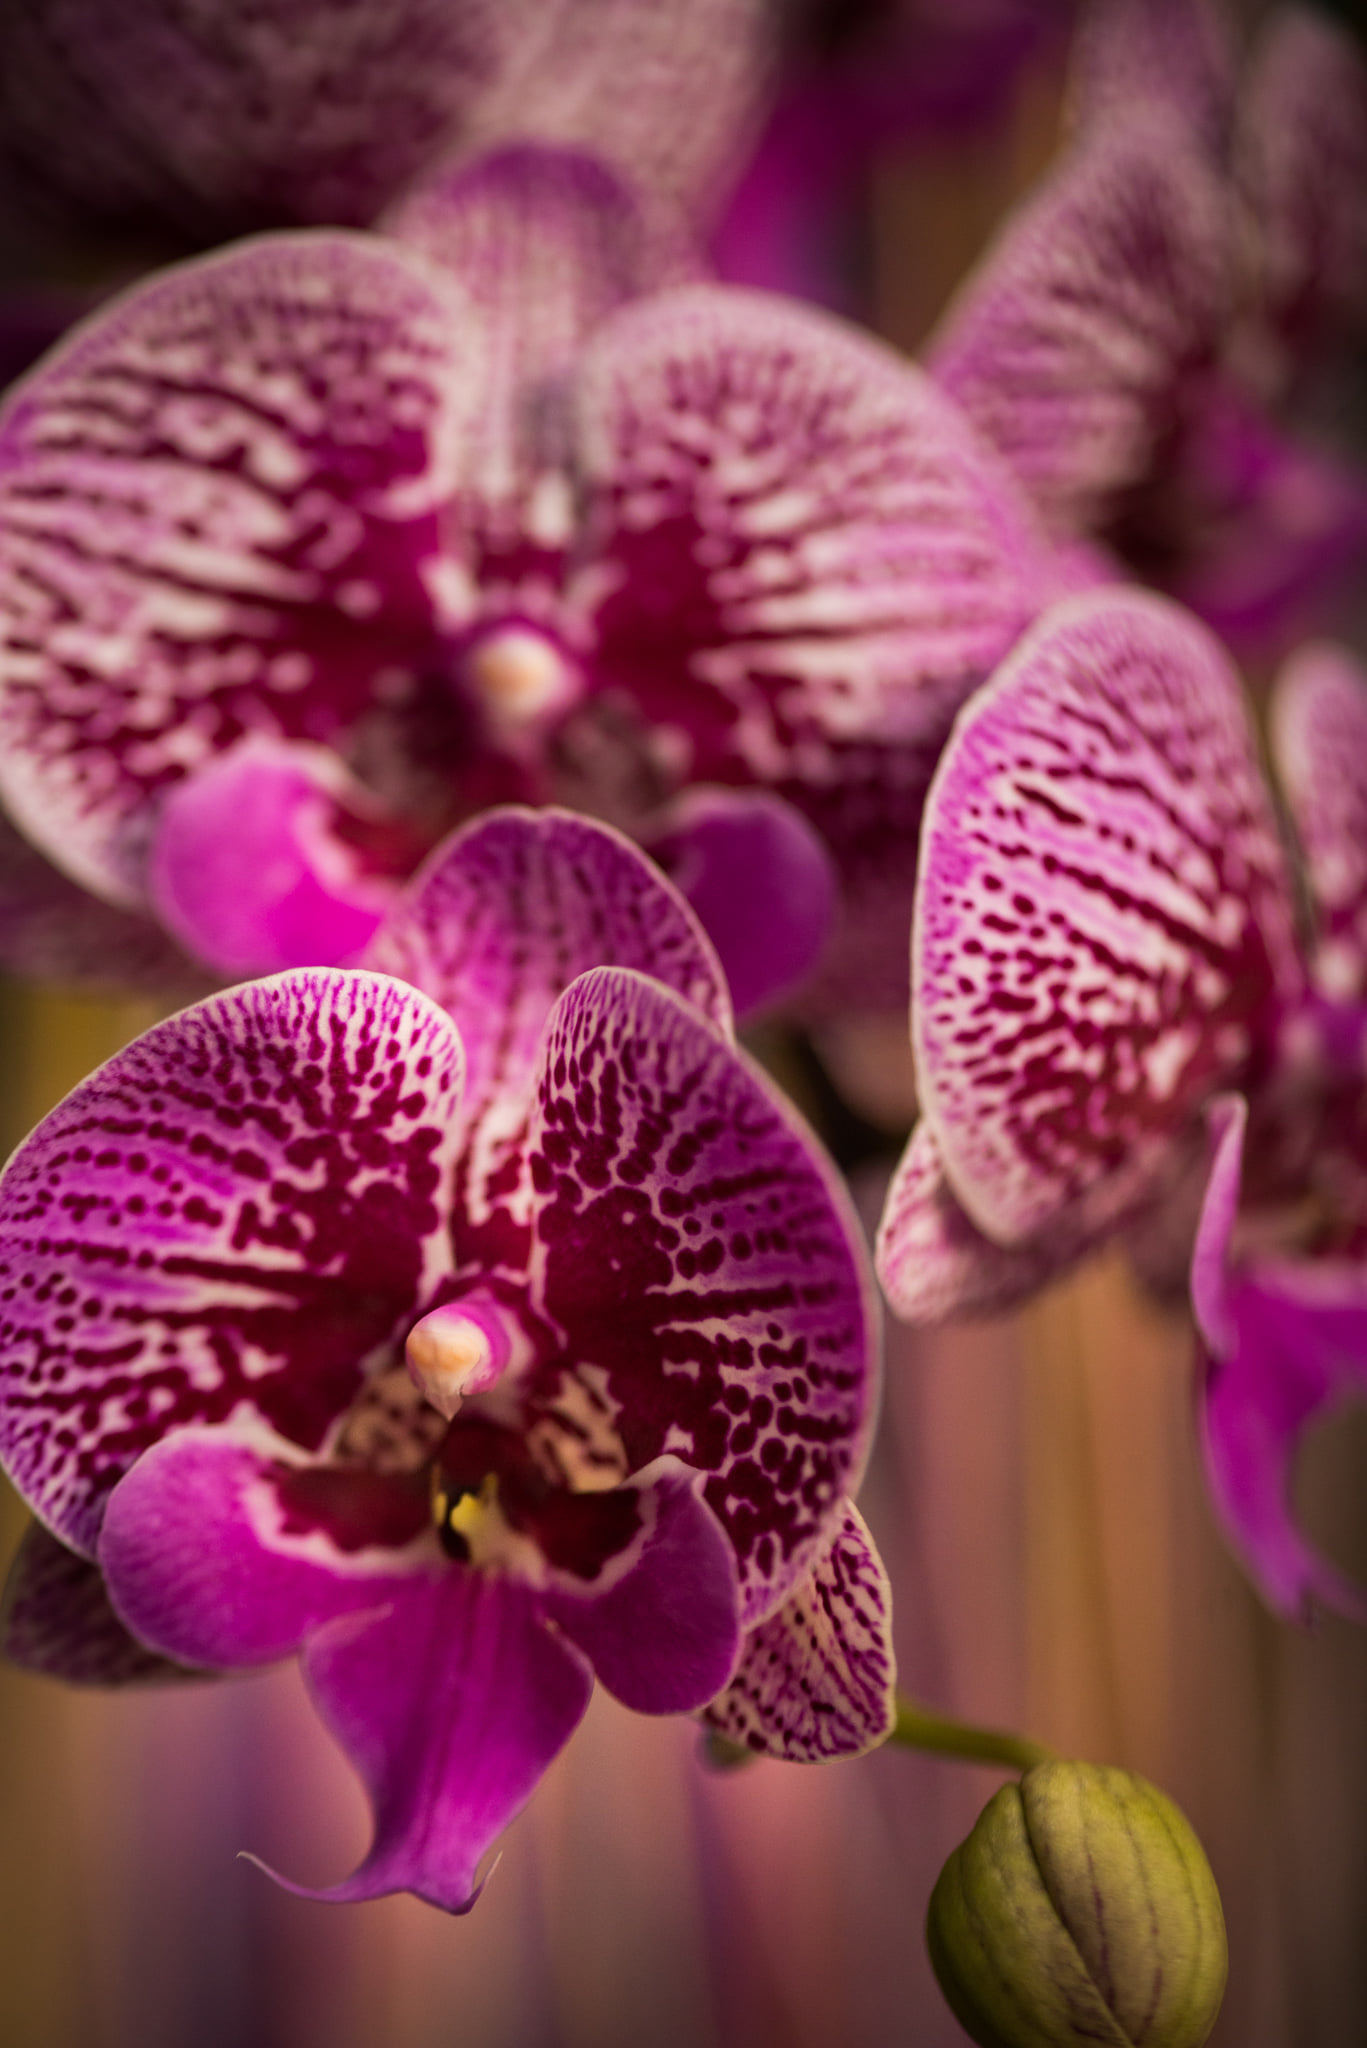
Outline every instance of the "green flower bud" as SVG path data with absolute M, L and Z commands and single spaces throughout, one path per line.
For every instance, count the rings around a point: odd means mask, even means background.
M 1178 1808 L 1146 1780 L 1118 1768 L 1055 1760 L 1037 1766 L 993 1796 L 967 1840 L 949 1857 L 930 1900 L 926 1935 L 936 1976 L 954 2014 L 980 2048 L 1097 2048 L 1200 2048 L 1215 2022 L 1227 1977 L 1227 1945 L 1219 1895 L 1201 1844 Z

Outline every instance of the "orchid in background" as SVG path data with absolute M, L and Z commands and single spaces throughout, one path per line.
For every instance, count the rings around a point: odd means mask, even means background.
M 1312 1594 L 1347 1605 L 1343 1582 L 1313 1561 L 1288 1520 L 1287 1487 L 1294 1446 L 1309 1420 L 1367 1375 L 1367 1347 L 1345 1309 L 1362 1294 L 1367 1225 L 1367 955 L 1362 954 L 1367 681 L 1343 651 L 1307 648 L 1286 671 L 1273 732 L 1319 918 L 1313 949 L 1302 951 L 1290 874 L 1236 674 L 1213 636 L 1165 599 L 1119 590 L 1073 600 L 1045 616 L 961 716 L 927 802 L 913 936 L 913 1041 L 923 1113 L 889 1195 L 879 1237 L 879 1271 L 893 1309 L 915 1321 L 991 1311 L 1022 1299 L 1091 1250 L 1121 1234 L 1169 1281 L 1197 1248 L 1192 1291 L 1207 1353 L 1201 1384 L 1205 1452 L 1217 1508 L 1271 1600 L 1291 1612 Z M 1207 1118 L 1220 1132 L 1219 1164 L 1207 1186 Z M 1238 1230 L 1239 1148 L 1247 1126 L 1248 1152 Z
M 834 1172 L 792 1110 L 733 1044 L 728 996 L 712 950 L 680 895 L 618 834 L 563 813 L 503 810 L 451 839 L 383 923 L 364 969 L 297 970 L 208 999 L 159 1026 L 78 1087 L 19 1150 L 0 1181 L 0 1445 L 8 1472 L 38 1516 L 8 1595 L 6 1651 L 35 1669 L 111 1683 L 174 1666 L 231 1670 L 300 1653 L 318 1707 L 365 1780 L 376 1812 L 373 1849 L 332 1899 L 410 1890 L 456 1912 L 473 1903 L 476 1865 L 580 1720 L 595 1676 L 629 1706 L 649 1714 L 708 1709 L 714 1727 L 755 1750 L 799 1759 L 858 1753 L 885 1738 L 893 1716 L 887 1580 L 849 1497 L 862 1471 L 877 1385 L 873 1300 L 859 1233 Z
M 1238 641 L 1284 648 L 1338 598 L 1367 541 L 1367 488 L 1362 469 L 1339 452 L 1352 420 L 1341 381 L 1326 380 L 1326 360 L 1344 364 L 1363 328 L 1362 271 L 1367 229 L 1367 65 L 1348 34 L 1298 8 L 1274 12 L 1242 72 L 1221 10 L 1184 0 L 1160 7 L 1111 0 L 1097 7 L 1078 51 L 1075 136 L 1056 171 L 1008 224 L 948 312 L 927 354 L 934 375 L 1010 465 L 1056 539 L 1092 550 L 1096 575 L 1114 574 L 1113 562 L 1171 592 Z
M 686 887 L 722 846 L 731 946 L 766 995 L 810 963 L 822 938 L 835 856 L 843 919 L 828 973 L 843 1003 L 900 1003 L 918 805 L 953 713 L 1046 599 L 1054 566 L 1008 478 L 927 378 L 828 318 L 722 286 L 655 287 L 687 270 L 678 243 L 598 161 L 554 150 L 504 150 L 407 204 L 386 236 L 271 236 L 163 274 L 91 321 L 29 376 L 0 417 L 0 793 L 20 829 L 79 886 L 162 929 L 221 975 L 354 959 L 402 879 L 453 824 L 499 798 L 569 801 L 668 851 Z

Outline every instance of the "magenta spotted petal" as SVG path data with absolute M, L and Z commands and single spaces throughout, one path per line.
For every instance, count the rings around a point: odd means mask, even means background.
M 157 1654 L 131 1634 L 112 1608 L 101 1571 L 95 1564 L 64 1546 L 37 1521 L 29 1525 L 11 1566 L 0 1612 L 0 1656 L 20 1669 L 73 1684 L 112 1687 L 180 1680 L 202 1675 Z
M 1300 648 L 1279 676 L 1272 718 L 1274 759 L 1298 837 L 1319 931 L 1314 972 L 1326 995 L 1349 1000 L 1367 993 L 1367 672 L 1348 649 L 1323 641 Z
M 1148 477 L 1157 450 L 1178 425 L 1191 382 L 1211 367 L 1233 304 L 1233 215 L 1217 175 L 1176 117 L 1150 113 L 1104 124 L 1077 147 L 1037 197 L 1008 224 L 947 315 L 927 360 L 938 382 L 1005 461 L 1055 537 L 1103 531 L 1121 508 L 1124 493 Z
M 924 1112 L 934 1125 L 952 1187 L 981 1231 L 1013 1245 L 1062 1220 L 1084 1235 L 1117 1220 L 1154 1186 L 1177 1136 L 1211 1092 L 1239 1074 L 1300 984 L 1287 875 L 1236 677 L 1215 640 L 1174 606 L 1145 595 L 1098 593 L 1049 613 L 962 716 L 927 804 L 913 945 L 913 1033 Z
M 891 1589 L 866 1525 L 849 1501 L 835 1529 L 804 1578 L 775 1612 L 748 1635 L 741 1664 L 729 1687 L 707 1708 L 706 1723 L 725 1739 L 755 1754 L 808 1762 L 860 1755 L 885 1740 L 895 1721 L 895 1661 L 891 1637 Z
M 0 792 L 34 842 L 85 886 L 124 905 L 143 904 L 149 808 L 165 789 L 249 732 L 335 742 L 379 696 L 392 705 L 412 696 L 433 664 L 437 625 L 425 576 L 438 549 L 437 510 L 450 490 L 454 435 L 479 357 L 458 287 L 415 255 L 379 240 L 322 234 L 272 237 L 167 273 L 88 322 L 17 389 L 0 419 Z
M 1367 1621 L 1367 1596 L 1312 1548 L 1297 1528 L 1290 1500 L 1295 1454 L 1308 1428 L 1350 1400 L 1367 1395 L 1367 1276 L 1359 1265 L 1269 1262 L 1241 1269 L 1231 1261 L 1230 1242 L 1237 1208 L 1245 1114 L 1238 1098 L 1218 1104 L 1212 1118 L 1213 1164 L 1192 1267 L 1192 1300 L 1201 1340 L 1200 1428 L 1208 1485 L 1226 1534 L 1274 1609 L 1289 1618 L 1308 1618 L 1314 1601 Z
M 1040 603 L 1041 547 L 1005 476 L 930 382 L 911 366 L 828 317 L 745 291 L 703 287 L 659 295 L 616 317 L 587 352 L 577 390 L 579 448 L 588 494 L 588 536 L 605 578 L 592 669 L 596 688 L 623 693 L 672 744 L 679 779 L 753 782 L 816 795 L 840 779 L 849 742 L 900 747 L 941 740 L 956 707 L 1012 643 Z
M 707 1478 L 704 1496 L 736 1549 L 747 1626 L 771 1612 L 805 1570 L 863 1466 L 876 1383 L 875 1325 L 862 1242 L 842 1188 L 791 1107 L 699 1014 L 660 986 L 623 969 L 601 969 L 576 981 L 552 1014 L 530 1139 L 537 1251 L 532 1287 L 541 1313 L 561 1335 L 563 1353 L 543 1361 L 528 1392 L 530 1426 L 572 1464 L 594 1446 L 628 1473 L 671 1451 Z
M 107 1492 L 149 1445 L 179 1425 L 255 1418 L 306 1448 L 316 1448 L 358 1391 L 367 1362 L 389 1340 L 448 1261 L 447 1186 L 463 1063 L 452 1024 L 425 996 L 382 977 L 324 970 L 289 974 L 215 997 L 153 1029 L 79 1086 L 16 1153 L 0 1187 L 0 1453 L 18 1488 L 64 1541 L 91 1554 Z

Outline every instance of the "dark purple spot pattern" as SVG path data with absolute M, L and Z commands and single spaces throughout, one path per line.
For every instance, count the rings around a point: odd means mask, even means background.
M 109 1687 L 193 1677 L 199 1674 L 148 1649 L 131 1634 L 114 1612 L 99 1567 L 57 1541 L 41 1523 L 33 1522 L 27 1530 L 11 1567 L 0 1612 L 0 1654 L 23 1670 L 73 1683 Z
M 1344 647 L 1322 642 L 1303 646 L 1287 664 L 1278 680 L 1270 726 L 1274 760 L 1299 841 L 1318 930 L 1317 975 L 1326 994 L 1341 999 L 1359 998 L 1367 987 L 1367 671 Z
M 1180 119 L 1153 113 L 1105 123 L 1070 155 L 1036 200 L 1013 218 L 949 312 L 928 358 L 935 378 L 1012 470 L 1051 531 L 1059 537 L 1096 531 L 1107 523 L 1124 491 L 1147 477 L 1157 448 L 1179 423 L 1184 381 L 1210 367 L 1232 305 L 1234 228 L 1229 204 L 1216 175 Z
M 886 1739 L 895 1719 L 895 1661 L 891 1638 L 892 1600 L 887 1575 L 857 1509 L 847 1501 L 841 1520 L 807 1574 L 780 1607 L 748 1636 L 737 1671 L 726 1691 L 706 1709 L 704 1720 L 724 1738 L 756 1754 L 809 1763 L 862 1754 Z
M 79 1086 L 19 1149 L 0 1180 L 0 1454 L 17 1487 L 64 1541 L 91 1554 L 107 1492 L 147 1446 L 180 1425 L 255 1419 L 313 1451 L 356 1396 L 368 1363 L 400 1331 L 449 1259 L 447 1202 L 462 1049 L 450 1021 L 422 995 L 380 976 L 335 970 L 297 971 L 216 996 L 153 1029 Z
M 525 1136 L 542 1036 L 554 1003 L 577 976 L 595 966 L 626 966 L 650 975 L 682 996 L 729 1036 L 732 1016 L 724 976 L 709 941 L 679 893 L 629 841 L 610 829 L 561 811 L 506 808 L 469 826 L 440 848 L 384 923 L 365 956 L 368 965 L 419 987 L 458 1020 L 467 1063 L 456 1215 L 457 1259 L 463 1269 L 507 1258 L 498 1222 L 514 1206 L 525 1220 Z M 487 1242 L 491 1220 L 498 1242 Z
M 21 385 L 0 419 L 0 792 L 24 830 L 80 882 L 117 902 L 140 903 L 148 799 L 252 730 L 331 742 L 367 709 L 377 688 L 396 701 L 433 662 L 434 610 L 424 573 L 438 548 L 437 509 L 450 489 L 450 439 L 474 348 L 457 286 L 410 251 L 367 237 L 315 234 L 266 239 L 168 272 L 94 318 Z
M 840 777 L 840 749 L 854 739 L 901 747 L 943 735 L 958 704 L 1004 653 L 1039 606 L 1039 544 L 1007 478 L 932 384 L 910 365 L 826 316 L 754 293 L 701 287 L 658 295 L 614 318 L 589 349 L 576 391 L 580 458 L 588 487 L 588 542 L 604 573 L 593 674 L 600 689 L 626 691 L 657 727 L 677 729 L 683 779 L 759 782 L 790 794 L 823 790 Z
M 924 1113 L 934 1126 L 951 1184 L 980 1230 L 1011 1245 L 1061 1221 L 1084 1234 L 1112 1223 L 1152 1186 L 1186 1122 L 1213 1091 L 1247 1071 L 1279 1007 L 1301 994 L 1287 874 L 1237 679 L 1216 640 L 1177 607 L 1149 595 L 1100 593 L 1049 613 L 965 714 L 945 755 L 927 806 L 913 940 L 913 1034 Z
M 578 979 L 551 1015 L 530 1145 L 535 1190 L 533 1299 L 562 1342 L 562 1354 L 543 1358 L 525 1396 L 528 1434 L 558 1424 L 568 1434 L 593 1422 L 614 1432 L 631 1471 L 668 1452 L 709 1477 L 703 1493 L 738 1553 L 744 1624 L 764 1619 L 804 1570 L 861 1469 L 876 1389 L 876 1337 L 865 1254 L 842 1188 L 793 1110 L 703 1018 L 662 987 L 623 969 L 601 969 Z

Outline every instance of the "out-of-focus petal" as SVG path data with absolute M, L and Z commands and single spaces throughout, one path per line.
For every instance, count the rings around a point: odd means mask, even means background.
M 1002 1243 L 1020 1243 L 1064 1219 L 1082 1235 L 1101 1231 L 1139 1203 L 1170 1159 L 1173 1141 L 1211 1093 L 1233 1080 L 1301 987 L 1288 876 L 1237 678 L 1216 640 L 1181 610 L 1150 595 L 1097 593 L 1052 611 L 963 713 L 927 804 L 913 943 L 913 1038 L 924 1111 L 935 1127 L 950 1183 L 977 1226 Z
M 401 1595 L 412 1572 L 441 1573 L 449 1568 L 436 1545 L 423 1481 L 390 1478 L 361 1467 L 307 1463 L 286 1441 L 257 1432 L 194 1428 L 178 1431 L 148 1448 L 110 1494 L 99 1538 L 99 1563 L 116 1610 L 137 1638 L 182 1663 L 225 1668 L 273 1662 L 297 1651 L 309 1633 L 339 1614 L 380 1606 Z
M 982 1233 L 959 1203 L 947 1179 L 934 1129 L 924 1118 L 917 1125 L 891 1183 L 878 1230 L 876 1256 L 878 1275 L 893 1312 L 908 1323 L 925 1324 L 1004 1313 L 1034 1295 L 1089 1247 L 1057 1226 L 1023 1245 L 1000 1245 Z
M 804 1570 L 862 1467 L 876 1390 L 876 1329 L 866 1255 L 842 1184 L 791 1106 L 700 1015 L 659 985 L 618 968 L 584 975 L 562 998 L 549 1026 L 531 1138 L 538 1254 L 532 1280 L 539 1309 L 562 1336 L 563 1356 L 544 1361 L 526 1392 L 531 1427 L 582 1442 L 591 1421 L 618 1441 L 628 1472 L 669 1451 L 708 1477 L 703 1495 L 723 1525 L 738 1557 L 747 1626 L 771 1612 Z
M 99 1567 L 61 1544 L 41 1523 L 32 1522 L 10 1568 L 0 1612 L 0 1654 L 19 1668 L 70 1683 L 117 1687 L 124 1685 L 191 1678 L 199 1674 L 152 1651 L 130 1633 L 114 1611 Z
M 741 290 L 701 287 L 660 295 L 617 316 L 588 351 L 577 390 L 580 455 L 587 487 L 588 542 L 603 582 L 591 679 L 602 693 L 622 693 L 672 745 L 678 781 L 759 782 L 794 796 L 823 793 L 841 774 L 840 748 L 856 741 L 901 748 L 940 742 L 960 702 L 1008 648 L 1041 604 L 1042 547 L 1006 476 L 935 387 L 913 367 L 830 317 Z
M 16 820 L 54 861 L 95 892 L 132 907 L 142 902 L 149 804 L 170 785 L 250 731 L 327 742 L 357 723 L 379 695 L 396 718 L 438 664 L 434 596 L 423 579 L 439 549 L 438 509 L 451 490 L 450 462 L 474 341 L 458 288 L 415 254 L 376 238 L 318 234 L 270 237 L 159 275 L 86 323 L 14 390 L 0 418 L 0 789 Z
M 448 1185 L 462 1066 L 461 1044 L 448 1018 L 423 995 L 383 977 L 337 970 L 298 971 L 216 996 L 154 1028 L 78 1086 L 17 1151 L 0 1181 L 0 1453 L 15 1484 L 61 1538 L 90 1555 L 108 1491 L 149 1445 L 180 1425 L 252 1418 L 313 1450 L 360 1390 L 367 1362 L 387 1344 L 449 1262 Z
M 452 1567 L 433 1580 L 414 1577 L 386 1609 L 337 1619 L 314 1634 L 303 1655 L 304 1670 L 321 1713 L 366 1784 L 374 1810 L 375 1834 L 370 1852 L 351 1877 L 332 1887 L 313 1890 L 270 1875 L 300 1895 L 344 1902 L 407 1890 L 451 1912 L 464 1912 L 474 1903 L 476 1866 L 498 1833 L 512 1820 L 581 1719 L 592 1690 L 592 1676 L 581 1654 L 542 1622 L 534 1595 L 514 1579 Z
M 596 1677 L 628 1707 L 647 1714 L 692 1711 L 713 1697 L 733 1671 L 741 1641 L 735 1556 L 716 1516 L 699 1496 L 697 1477 L 671 1457 L 649 1465 L 632 1483 L 644 1520 L 622 1557 L 609 1559 L 595 1579 L 578 1581 L 563 1571 L 556 1574 L 542 1595 L 543 1608 L 592 1664 Z M 596 1496 L 577 1496 L 587 1504 Z
M 891 1588 L 869 1532 L 852 1503 L 846 1503 L 841 1521 L 803 1579 L 780 1607 L 747 1637 L 741 1664 L 728 1689 L 708 1707 L 704 1720 L 724 1738 L 756 1754 L 810 1762 L 860 1755 L 886 1739 L 895 1719 Z
M 683 792 L 662 814 L 657 830 L 645 839 L 647 848 L 688 901 L 717 949 L 737 1012 L 742 1018 L 785 997 L 810 978 L 830 934 L 836 906 L 836 878 L 831 856 L 819 835 L 794 807 L 766 791 L 738 791 L 704 786 Z
M 150 918 L 118 908 L 83 889 L 46 858 L 0 814 L 0 968 L 13 974 L 74 985 L 178 993 L 184 998 L 203 992 L 206 977 Z
M 1142 481 L 1182 414 L 1187 384 L 1213 362 L 1234 300 L 1233 215 L 1218 175 L 1176 118 L 1149 110 L 1085 136 L 1037 196 L 1009 222 L 946 316 L 927 358 L 936 379 L 1015 474 L 1052 533 L 1061 539 L 1103 531 L 1127 491 Z
M 1137 107 L 1168 106 L 1215 157 L 1224 149 L 1235 104 L 1236 54 L 1232 22 L 1226 0 L 1094 0 L 1084 11 L 1074 47 L 1071 84 L 1072 115 L 1083 126 L 1099 131 L 1131 116 Z
M 1275 763 L 1299 841 L 1319 930 L 1314 972 L 1326 995 L 1350 1000 L 1367 993 L 1367 670 L 1345 647 L 1319 641 L 1300 648 L 1279 675 L 1271 718 L 1271 736 Z
M 368 873 L 336 828 L 338 821 L 372 807 L 336 756 L 324 748 L 255 736 L 244 740 L 173 786 L 160 808 L 148 871 L 149 895 L 159 919 L 191 955 L 233 979 L 304 965 L 346 964 L 363 950 L 394 894 L 394 882 Z

